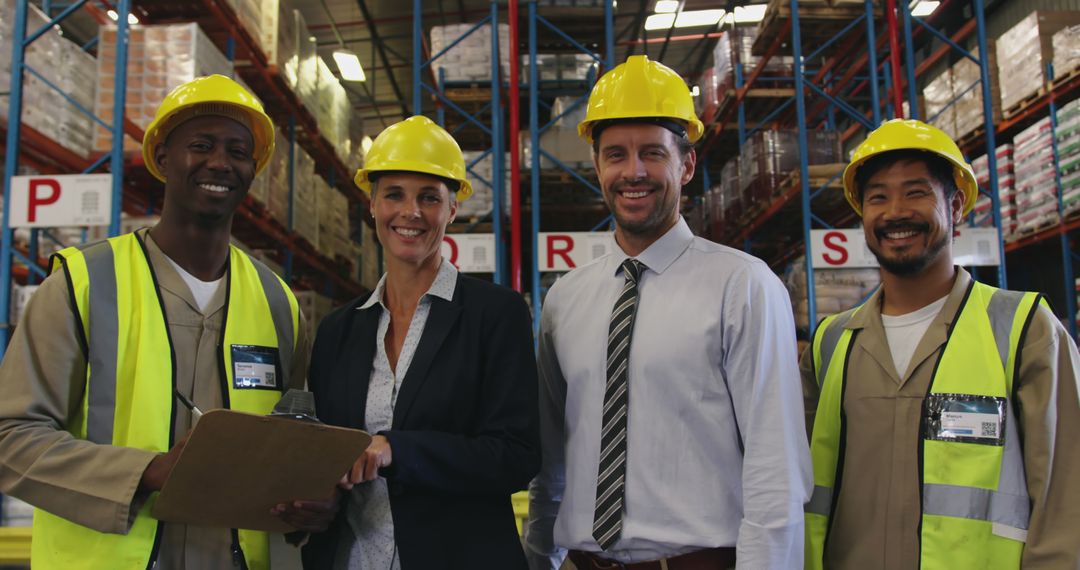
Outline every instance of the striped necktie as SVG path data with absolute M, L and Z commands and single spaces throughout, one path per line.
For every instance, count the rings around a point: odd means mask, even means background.
M 628 359 L 638 296 L 638 281 L 645 265 L 634 259 L 626 259 L 622 265 L 626 281 L 616 302 L 610 320 L 607 353 L 607 375 L 602 418 L 601 448 L 592 534 L 602 549 L 607 550 L 617 541 L 621 533 L 627 444 L 628 378 Z

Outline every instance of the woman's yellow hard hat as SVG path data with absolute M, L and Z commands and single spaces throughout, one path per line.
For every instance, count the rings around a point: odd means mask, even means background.
M 578 135 L 593 143 L 592 131 L 596 123 L 609 120 L 641 118 L 663 118 L 676 120 L 686 124 L 686 133 L 690 142 L 696 142 L 703 135 L 704 127 L 695 112 L 691 93 L 684 80 L 673 70 L 658 62 L 650 61 L 646 55 L 636 55 L 604 74 L 597 82 L 590 95 L 585 118 L 578 126 Z
M 862 217 L 861 197 L 855 182 L 855 175 L 858 168 L 871 157 L 894 150 L 920 150 L 932 153 L 949 161 L 953 166 L 954 180 L 957 188 L 964 192 L 965 200 L 963 215 L 965 216 L 973 209 L 978 196 L 978 185 L 972 168 L 965 160 L 962 153 L 956 143 L 940 129 L 918 120 L 893 119 L 884 123 L 870 134 L 855 150 L 851 161 L 844 170 L 843 179 L 845 198 L 858 215 Z
M 197 78 L 173 89 L 164 99 L 158 109 L 154 119 L 146 130 L 142 147 L 143 158 L 147 169 L 155 178 L 164 181 L 165 177 L 158 169 L 154 155 L 157 144 L 163 144 L 172 130 L 180 124 L 197 116 L 208 115 L 218 115 L 234 119 L 248 127 L 251 131 L 254 143 L 254 156 L 256 163 L 256 174 L 262 171 L 273 154 L 275 137 L 273 123 L 264 111 L 259 100 L 238 83 L 227 77 L 217 74 Z
M 464 201 L 473 194 L 473 189 L 466 176 L 466 166 L 462 152 L 458 144 L 448 132 L 425 116 L 417 115 L 397 123 L 383 130 L 374 140 L 365 157 L 364 166 L 356 174 L 354 180 L 358 187 L 371 196 L 371 173 L 391 171 L 401 171 L 422 173 L 456 181 L 460 184 L 456 194 L 457 201 Z

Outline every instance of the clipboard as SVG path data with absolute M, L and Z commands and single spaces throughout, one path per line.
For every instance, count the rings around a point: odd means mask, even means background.
M 205 413 L 198 422 L 152 508 L 152 516 L 161 521 L 216 527 L 282 532 L 296 530 L 269 513 L 275 505 L 295 500 L 319 500 L 327 498 L 337 483 L 371 441 L 371 436 L 363 431 L 310 422 L 217 409 Z

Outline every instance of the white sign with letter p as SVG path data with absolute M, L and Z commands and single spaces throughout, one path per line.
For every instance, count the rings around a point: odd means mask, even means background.
M 10 199 L 9 226 L 15 228 L 28 227 L 96 226 L 109 224 L 112 210 L 112 174 L 77 174 L 73 175 L 33 175 L 12 177 L 10 185 Z

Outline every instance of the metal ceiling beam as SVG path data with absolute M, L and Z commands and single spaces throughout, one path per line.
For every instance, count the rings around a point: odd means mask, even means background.
M 664 42 L 659 55 L 656 61 L 662 61 L 666 53 L 668 47 L 675 27 L 674 25 L 683 11 L 686 0 L 680 0 L 673 19 L 672 26 L 667 29 Z
M 375 41 L 374 46 L 378 53 L 383 65 L 387 70 L 387 74 L 400 105 L 403 117 L 409 117 L 410 115 L 405 98 L 390 65 L 383 42 L 380 38 L 372 17 L 365 0 L 357 0 L 357 3 L 366 22 L 369 33 Z M 419 88 L 419 86 L 414 86 L 414 88 Z

